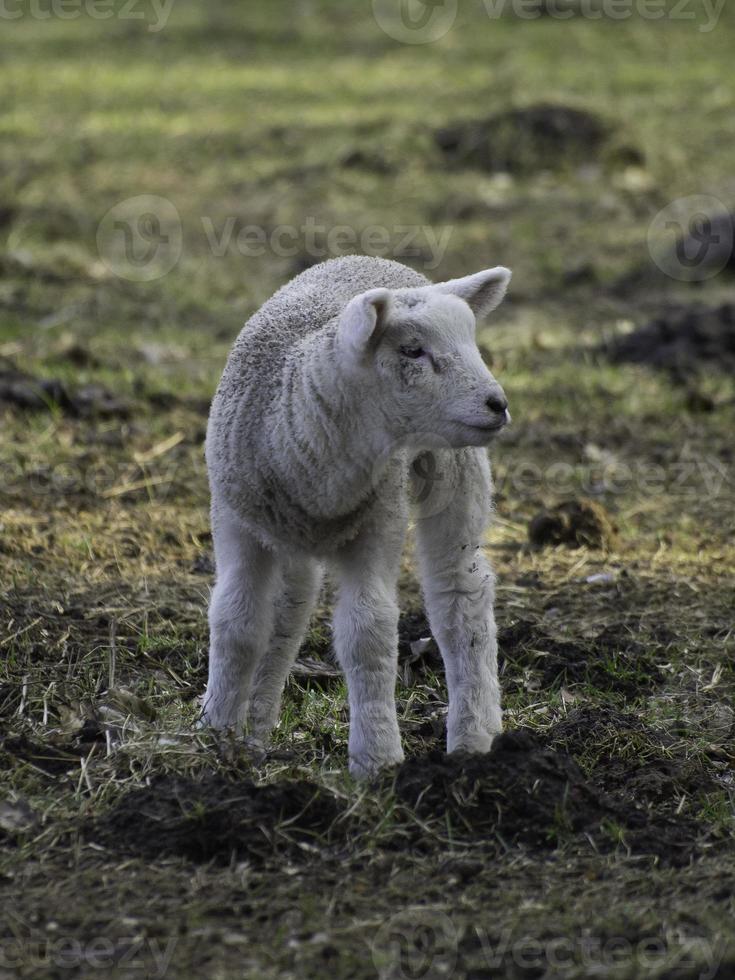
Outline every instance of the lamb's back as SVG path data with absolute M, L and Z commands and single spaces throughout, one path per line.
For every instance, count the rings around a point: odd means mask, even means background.
M 394 289 L 427 285 L 428 281 L 423 275 L 395 261 L 370 256 L 346 256 L 321 263 L 308 269 L 279 289 L 260 309 L 245 326 L 237 342 L 245 344 L 255 353 L 256 341 L 260 341 L 271 350 L 282 345 L 288 347 L 306 334 L 320 329 L 337 315 L 350 299 L 362 292 L 378 287 Z

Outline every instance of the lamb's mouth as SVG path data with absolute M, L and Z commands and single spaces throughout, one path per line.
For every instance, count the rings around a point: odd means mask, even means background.
M 507 423 L 505 419 L 504 419 L 497 422 L 484 424 L 476 423 L 472 423 L 462 420 L 454 420 L 459 424 L 465 427 L 481 432 L 491 433 L 499 431 L 505 427 Z

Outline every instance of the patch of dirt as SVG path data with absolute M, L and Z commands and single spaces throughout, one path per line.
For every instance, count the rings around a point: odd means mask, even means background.
M 602 691 L 614 692 L 633 697 L 661 682 L 663 678 L 661 670 L 653 661 L 649 647 L 618 627 L 607 627 L 594 637 L 562 639 L 548 636 L 534 622 L 520 620 L 498 631 L 498 645 L 501 664 L 511 664 L 516 668 L 529 667 L 538 673 L 538 684 L 544 691 L 565 684 L 590 684 Z
M 395 165 L 387 159 L 379 150 L 358 148 L 348 151 L 339 163 L 345 169 L 357 169 L 385 176 L 393 174 L 397 171 Z
M 18 212 L 14 206 L 3 203 L 0 206 L 0 228 L 6 227 L 12 223 Z
M 572 711 L 565 719 L 554 726 L 549 735 L 552 744 L 567 751 L 578 760 L 593 761 L 589 770 L 591 779 L 599 786 L 618 795 L 629 803 L 673 811 L 683 796 L 699 796 L 716 791 L 719 787 L 711 775 L 702 768 L 701 763 L 682 757 L 675 752 L 675 740 L 667 731 L 653 729 L 636 716 L 608 707 L 594 709 L 582 708 Z
M 75 753 L 59 748 L 47 743 L 40 743 L 33 741 L 24 735 L 7 735 L 0 740 L 0 771 L 9 771 L 20 764 L 26 763 L 46 774 L 58 777 L 74 769 L 78 769 L 80 752 Z
M 483 170 L 523 173 L 556 168 L 598 160 L 610 134 L 610 127 L 594 114 L 562 105 L 541 104 L 524 109 L 509 111 L 484 120 L 464 122 L 440 129 L 435 133 L 435 141 L 447 162 L 454 166 L 479 168 Z
M 439 672 L 443 671 L 443 664 L 437 644 L 432 635 L 428 621 L 423 610 L 417 610 L 400 615 L 398 629 L 399 641 L 398 648 L 399 670 L 404 684 L 409 685 L 428 671 Z
M 128 402 L 117 397 L 102 385 L 93 383 L 81 387 L 73 391 L 59 379 L 34 377 L 19 370 L 14 365 L 6 364 L 0 367 L 0 403 L 29 411 L 49 411 L 56 406 L 69 416 L 79 418 L 102 417 L 128 418 L 132 407 Z
M 609 550 L 613 550 L 617 543 L 617 528 L 605 509 L 598 503 L 590 500 L 581 499 L 564 502 L 551 509 L 545 509 L 533 517 L 528 526 L 528 534 L 530 543 L 537 548 L 562 544 L 572 548 L 585 547 Z
M 710 307 L 686 305 L 674 307 L 651 322 L 614 342 L 607 352 L 615 363 L 628 362 L 648 365 L 655 368 L 668 370 L 676 379 L 687 381 L 704 365 L 735 373 L 735 303 L 728 303 L 718 307 Z
M 211 578 L 215 573 L 215 566 L 212 552 L 201 552 L 196 557 L 192 563 L 190 568 L 191 574 L 203 575 Z
M 250 780 L 231 781 L 214 772 L 199 780 L 178 776 L 162 776 L 153 780 L 150 786 L 127 793 L 110 812 L 90 827 L 90 836 L 112 850 L 154 858 L 164 855 L 178 855 L 198 863 L 229 864 L 232 860 L 262 863 L 277 854 L 294 858 L 313 854 L 317 841 L 320 853 L 325 846 L 344 838 L 347 822 L 337 822 L 345 813 L 345 805 L 330 792 L 306 780 L 283 780 L 278 783 L 259 786 Z
M 398 800 L 417 814 L 423 823 L 436 822 L 442 834 L 450 833 L 455 841 L 471 840 L 501 851 L 517 843 L 534 850 L 552 849 L 571 838 L 592 840 L 596 848 L 604 851 L 621 844 L 632 853 L 650 855 L 669 865 L 686 864 L 697 852 L 698 823 L 682 816 L 643 809 L 621 794 L 610 793 L 585 776 L 572 756 L 540 744 L 528 730 L 521 729 L 498 736 L 489 755 L 444 755 L 438 751 L 405 761 L 396 773 L 395 789 Z M 414 843 L 429 845 L 423 826 L 414 833 Z
M 100 363 L 87 345 L 69 333 L 61 336 L 53 347 L 53 353 L 56 358 L 63 360 L 79 368 L 99 367 Z

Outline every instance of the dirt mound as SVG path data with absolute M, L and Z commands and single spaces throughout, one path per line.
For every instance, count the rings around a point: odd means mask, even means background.
M 275 854 L 296 858 L 309 852 L 316 844 L 322 849 L 337 837 L 336 823 L 345 811 L 344 805 L 328 791 L 305 780 L 287 781 L 260 786 L 249 780 L 232 782 L 217 774 L 210 774 L 200 780 L 162 775 L 149 786 L 126 794 L 111 811 L 92 828 L 91 836 L 111 849 L 142 856 L 179 855 L 198 863 L 213 861 L 220 864 L 246 860 L 262 863 Z
M 581 831 L 597 827 L 607 812 L 596 790 L 586 782 L 576 763 L 569 757 L 539 746 L 528 732 L 517 731 L 500 735 L 489 755 L 445 755 L 438 751 L 405 761 L 397 773 L 395 787 L 398 800 L 411 807 L 421 819 L 439 819 L 446 828 L 448 820 L 456 833 L 509 843 L 524 843 L 536 848 L 555 846 L 564 830 Z
M 499 655 L 504 662 L 520 669 L 529 667 L 538 673 L 539 684 L 545 691 L 563 684 L 589 683 L 600 690 L 634 696 L 662 681 L 662 672 L 655 662 L 649 646 L 616 627 L 607 627 L 594 637 L 559 639 L 549 636 L 534 622 L 520 620 L 500 630 L 498 636 Z
M 0 365 L 0 402 L 29 411 L 48 411 L 56 407 L 71 417 L 83 418 L 94 417 L 109 417 L 128 418 L 131 410 L 129 403 L 117 397 L 102 385 L 94 383 L 85 385 L 73 392 L 59 379 L 34 377 L 17 369 L 14 365 L 7 362 Z
M 454 166 L 479 168 L 483 170 L 528 173 L 545 169 L 552 169 L 597 160 L 610 134 L 609 126 L 592 113 L 564 106 L 543 104 L 523 109 L 510 111 L 482 120 L 465 122 L 440 129 L 435 133 L 435 141 L 447 162 Z
M 341 158 L 340 165 L 344 168 L 361 170 L 385 176 L 394 174 L 397 168 L 379 149 L 371 148 L 356 148 L 349 151 Z
M 615 341 L 607 353 L 615 363 L 626 362 L 642 364 L 669 371 L 682 380 L 687 380 L 704 365 L 730 372 L 735 371 L 735 304 L 729 303 L 716 308 L 697 306 L 678 306 L 628 335 Z
M 488 756 L 446 755 L 436 752 L 406 761 L 397 772 L 395 784 L 397 798 L 427 823 L 435 822 L 445 835 L 449 830 L 454 840 L 468 839 L 501 851 L 516 843 L 534 850 L 552 849 L 566 840 L 583 837 L 602 851 L 621 846 L 634 853 L 656 856 L 663 862 L 678 865 L 687 863 L 696 852 L 697 824 L 686 818 L 642 809 L 625 797 L 611 793 L 586 777 L 571 756 L 540 744 L 527 730 L 520 730 L 499 736 Z M 417 845 L 425 837 L 422 828 Z
M 683 795 L 694 797 L 715 791 L 719 788 L 710 775 L 697 762 L 678 756 L 674 750 L 675 739 L 665 731 L 653 729 L 636 716 L 609 707 L 595 710 L 586 708 L 574 710 L 551 730 L 548 736 L 555 747 L 564 749 L 577 759 L 584 762 L 593 781 L 608 792 L 613 792 L 629 803 L 670 811 L 677 809 Z
M 531 520 L 528 527 L 529 542 L 538 549 L 548 545 L 563 544 L 573 548 L 586 546 L 592 548 L 613 549 L 617 542 L 617 529 L 604 508 L 594 501 L 579 499 L 565 502 L 551 509 L 544 509 Z

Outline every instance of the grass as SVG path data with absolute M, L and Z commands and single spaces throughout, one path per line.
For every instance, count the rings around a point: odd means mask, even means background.
M 212 976 L 521 976 L 548 968 L 565 977 L 725 976 L 735 957 L 733 926 L 733 650 L 732 377 L 708 368 L 681 382 L 646 367 L 611 363 L 605 345 L 676 303 L 716 303 L 732 294 L 725 275 L 693 288 L 661 278 L 649 261 L 645 234 L 653 216 L 673 199 L 703 192 L 731 204 L 732 10 L 705 36 L 689 21 L 487 20 L 478 4 L 461 3 L 455 28 L 434 46 L 401 46 L 379 30 L 366 2 L 179 3 L 161 31 L 148 31 L 150 21 L 22 18 L 4 25 L 0 161 L 0 368 L 58 380 L 71 394 L 101 384 L 120 402 L 107 416 L 70 412 L 51 398 L 35 412 L 0 402 L 0 631 L 2 967 L 18 974 Z M 536 741 L 499 752 L 493 772 L 457 762 L 456 779 L 440 767 L 446 692 L 437 659 L 408 657 L 408 642 L 426 634 L 409 550 L 401 580 L 402 658 L 397 698 L 409 765 L 399 780 L 355 787 L 346 775 L 347 710 L 344 683 L 329 671 L 328 603 L 319 610 L 286 695 L 282 721 L 267 759 L 194 727 L 206 673 L 206 605 L 212 576 L 203 449 L 207 405 L 232 341 L 249 312 L 315 256 L 304 229 L 310 220 L 319 249 L 335 226 L 385 228 L 388 252 L 440 279 L 501 262 L 515 269 L 513 294 L 479 340 L 510 397 L 515 423 L 493 454 L 498 513 L 486 544 L 499 576 L 497 607 L 507 728 Z M 435 127 L 553 101 L 602 116 L 614 131 L 604 156 L 583 168 L 564 162 L 502 174 L 446 166 L 432 136 Z M 99 222 L 119 202 L 142 194 L 167 197 L 180 217 L 182 255 L 170 273 L 147 283 L 119 277 L 115 254 L 98 245 Z M 579 495 L 602 502 L 619 529 L 615 551 L 528 548 L 527 523 L 542 508 Z M 269 244 L 260 255 L 244 255 L 236 236 L 249 224 L 263 227 Z M 280 225 L 297 229 L 292 255 L 271 247 Z M 639 151 L 638 164 L 614 162 L 625 145 Z M 694 388 L 711 399 L 711 412 L 692 408 Z M 397 254 L 409 227 L 413 254 Z

